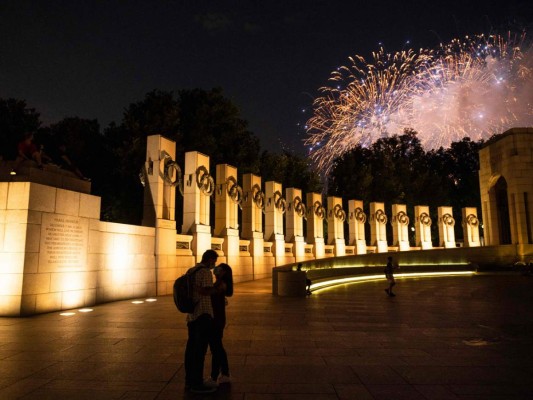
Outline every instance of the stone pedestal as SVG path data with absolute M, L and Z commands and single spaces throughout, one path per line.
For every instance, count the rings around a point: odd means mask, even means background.
M 286 221 L 286 234 L 285 239 L 287 243 L 294 243 L 293 252 L 296 262 L 303 261 L 306 259 L 305 254 L 305 245 L 303 227 L 303 218 L 306 214 L 307 210 L 302 198 L 301 190 L 293 188 L 286 188 L 286 199 L 288 204 L 287 211 L 285 215 Z
M 384 203 L 372 202 L 370 204 L 370 216 L 371 238 L 371 244 L 376 247 L 376 251 L 379 253 L 383 253 L 388 252 L 388 245 L 386 235 L 386 226 L 388 219 L 385 213 Z
M 406 205 L 398 204 L 392 204 L 392 219 L 391 223 L 393 228 L 393 245 L 398 247 L 398 251 L 403 251 L 410 250 L 409 235 L 409 218 L 406 212 Z
M 422 250 L 429 249 L 433 248 L 431 236 L 431 228 L 432 222 L 431 218 L 429 214 L 429 206 L 415 206 L 415 226 L 416 242 L 418 247 L 421 247 Z
M 355 246 L 355 254 L 366 254 L 367 250 L 365 232 L 365 224 L 367 220 L 367 217 L 363 210 L 363 202 L 359 200 L 348 200 L 349 220 L 349 244 Z
M 308 193 L 306 197 L 307 213 L 307 243 L 313 244 L 313 252 L 315 259 L 320 259 L 325 257 L 325 248 L 323 228 L 323 220 L 326 215 L 326 211 L 322 204 L 322 196 L 318 193 Z
M 197 260 L 201 260 L 201 256 L 206 250 L 211 249 L 210 209 L 209 204 L 210 196 L 215 192 L 215 184 L 213 179 L 209 172 L 209 157 L 198 152 L 193 151 L 185 153 L 185 174 L 183 218 L 182 233 L 193 235 L 192 248 L 193 253 Z
M 481 245 L 480 240 L 479 229 L 480 225 L 479 221 L 477 217 L 477 208 L 473 207 L 466 207 L 462 209 L 462 219 L 464 242 L 464 247 L 477 247 Z
M 328 244 L 332 244 L 335 245 L 335 256 L 346 256 L 345 249 L 346 244 L 344 236 L 344 223 L 346 219 L 346 213 L 342 207 L 342 198 L 331 196 L 327 198 L 328 212 L 327 211 L 328 219 Z
M 439 238 L 439 246 L 447 248 L 455 248 L 456 246 L 455 235 L 454 231 L 455 221 L 453 217 L 453 211 L 452 207 L 441 206 L 443 207 L 438 207 L 438 216 Z

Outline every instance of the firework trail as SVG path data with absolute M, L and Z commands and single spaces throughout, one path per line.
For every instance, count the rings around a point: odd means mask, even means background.
M 367 146 L 379 138 L 401 133 L 408 128 L 416 130 L 423 146 L 427 149 L 449 146 L 451 142 L 459 140 L 466 136 L 474 140 L 484 139 L 515 126 L 531 126 L 533 122 L 533 56 L 531 46 L 525 44 L 525 35 L 515 36 L 510 34 L 506 38 L 496 35 L 467 37 L 461 40 L 457 39 L 434 50 L 422 49 L 417 52 L 411 50 L 388 54 L 382 49 L 372 54 L 372 61 L 368 62 L 361 56 L 350 58 L 351 65 L 341 67 L 332 73 L 330 79 L 331 85 L 320 88 L 321 96 L 313 102 L 313 115 L 307 122 L 307 137 L 304 142 L 309 147 L 311 156 L 321 171 L 329 172 L 335 159 L 358 145 Z

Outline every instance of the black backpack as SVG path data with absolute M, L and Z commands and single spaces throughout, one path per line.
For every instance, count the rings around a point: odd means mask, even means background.
M 188 271 L 183 275 L 175 280 L 173 287 L 173 296 L 175 304 L 178 310 L 183 313 L 193 313 L 197 302 L 193 301 L 194 279 L 196 273 L 201 267 L 193 268 Z

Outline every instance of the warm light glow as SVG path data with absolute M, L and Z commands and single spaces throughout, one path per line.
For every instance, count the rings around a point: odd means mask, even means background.
M 140 304 L 144 303 L 144 301 L 140 300 L 135 300 L 130 303 L 135 304 Z
M 83 308 L 78 310 L 78 311 L 82 313 L 86 313 L 91 312 L 94 310 L 90 308 Z
M 155 302 L 158 300 L 154 298 L 149 298 L 144 301 L 149 302 Z
M 311 291 L 316 291 L 343 284 L 385 280 L 385 276 L 381 274 L 379 275 L 370 275 L 333 279 L 315 283 L 311 285 Z M 435 272 L 413 273 L 406 273 L 394 274 L 395 278 L 413 278 L 428 277 L 451 276 L 457 276 L 474 275 L 475 271 L 448 271 L 444 272 Z
M 77 314 L 74 312 L 64 312 L 59 314 L 62 316 L 71 316 Z

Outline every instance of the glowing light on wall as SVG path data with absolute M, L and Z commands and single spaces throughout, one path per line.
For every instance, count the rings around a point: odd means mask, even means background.
M 387 279 L 381 274 L 379 275 L 371 275 L 340 278 L 318 282 L 311 285 L 311 291 L 315 292 L 321 290 L 335 286 L 345 284 L 357 283 L 383 280 Z M 474 275 L 475 271 L 448 271 L 444 272 L 435 272 L 413 273 L 404 273 L 394 274 L 395 278 L 413 278 L 428 277 L 451 276 L 467 276 Z

